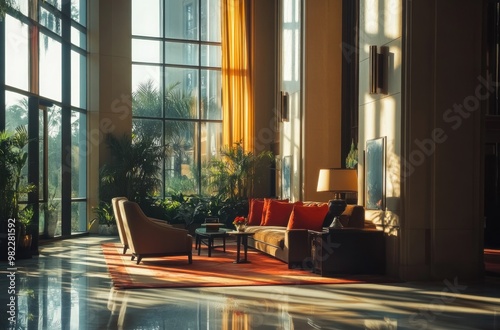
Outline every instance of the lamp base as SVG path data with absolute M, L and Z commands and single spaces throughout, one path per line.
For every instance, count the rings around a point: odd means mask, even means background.
M 337 215 L 333 220 L 329 227 L 335 229 L 342 229 L 343 227 L 342 222 L 341 224 L 340 219 Z
M 323 223 L 323 227 L 329 227 L 332 222 L 334 218 L 341 215 L 345 209 L 347 205 L 346 201 L 341 199 L 333 199 L 328 202 L 329 210 L 327 215 Z

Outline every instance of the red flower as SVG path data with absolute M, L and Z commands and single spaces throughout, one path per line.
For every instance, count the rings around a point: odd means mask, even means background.
M 242 216 L 239 216 L 234 219 L 233 224 L 236 225 L 246 224 L 246 218 Z

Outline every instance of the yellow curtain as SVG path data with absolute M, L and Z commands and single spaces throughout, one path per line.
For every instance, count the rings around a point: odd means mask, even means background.
M 251 83 L 251 51 L 249 33 L 249 6 L 250 0 L 222 0 L 222 85 L 223 95 L 222 102 L 224 119 L 223 128 L 223 144 L 227 146 L 232 147 L 234 143 L 243 142 L 243 147 L 245 151 L 253 151 L 254 145 L 254 117 L 252 84 Z

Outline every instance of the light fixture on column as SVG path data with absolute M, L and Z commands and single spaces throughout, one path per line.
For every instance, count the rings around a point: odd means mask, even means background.
M 377 46 L 375 45 L 370 45 L 369 50 L 369 94 L 375 94 L 379 93 L 388 95 L 388 80 L 389 58 L 389 48 L 385 46 L 380 47 L 381 53 L 378 53 Z

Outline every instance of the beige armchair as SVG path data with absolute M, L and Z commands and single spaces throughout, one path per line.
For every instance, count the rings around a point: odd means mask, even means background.
M 118 202 L 121 200 L 129 200 L 125 197 L 116 197 L 111 200 L 115 219 L 116 219 L 119 236 L 121 242 L 123 246 L 123 254 L 125 254 L 128 248 L 129 248 L 127 236 L 126 236 L 123 223 L 121 212 L 120 213 Z M 166 221 L 149 217 L 149 219 L 163 226 L 166 226 L 171 227 L 171 225 L 166 222 Z
M 111 199 L 113 211 L 115 219 L 116 219 L 118 232 L 121 243 L 123 246 L 123 254 L 125 254 L 129 246 L 128 245 L 128 241 L 125 232 L 122 217 L 119 208 L 118 202 L 121 200 L 127 200 L 127 198 L 125 197 L 116 197 Z
M 187 255 L 189 263 L 192 264 L 192 237 L 187 230 L 159 224 L 145 215 L 137 203 L 121 199 L 118 203 L 119 208 L 122 218 L 124 232 L 127 239 L 128 247 L 132 252 L 132 261 L 137 257 L 137 265 L 145 257 Z

